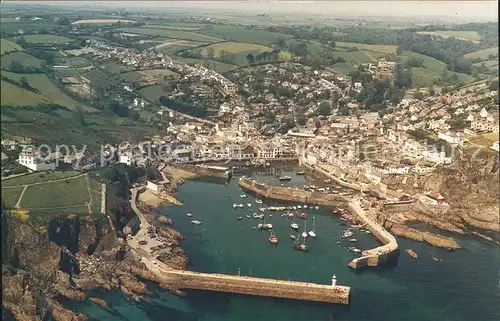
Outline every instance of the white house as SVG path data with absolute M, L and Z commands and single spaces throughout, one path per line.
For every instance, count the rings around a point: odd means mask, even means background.
M 131 166 L 133 163 L 133 157 L 131 153 L 130 152 L 126 152 L 119 155 L 119 159 L 118 162 L 121 163 L 125 164 L 129 166 Z
M 37 150 L 33 147 L 28 147 L 23 150 L 19 155 L 18 163 L 34 171 L 55 170 L 56 166 L 54 159 L 47 157 L 42 157 Z
M 147 189 L 148 189 L 156 193 L 159 193 L 165 190 L 165 186 L 159 182 L 157 181 L 149 181 L 148 179 L 147 184 Z
M 451 144 L 453 144 L 460 145 L 462 141 L 462 138 L 460 133 L 456 133 L 448 131 L 446 132 L 439 132 L 438 134 L 438 138 L 443 140 Z
M 499 152 L 499 141 L 495 141 L 490 148 L 498 152 Z

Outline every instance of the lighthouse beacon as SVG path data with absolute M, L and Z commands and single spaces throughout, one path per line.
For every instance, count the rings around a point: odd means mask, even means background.
M 337 279 L 335 273 L 332 277 L 332 287 L 335 287 L 337 282 Z

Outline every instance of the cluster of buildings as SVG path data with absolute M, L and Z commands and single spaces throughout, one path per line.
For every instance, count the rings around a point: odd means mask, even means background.
M 393 74 L 396 67 L 396 62 L 390 61 L 385 60 L 387 59 L 381 58 L 375 63 L 361 64 L 365 69 L 368 72 L 378 78 L 383 78 L 388 77 L 390 78 Z

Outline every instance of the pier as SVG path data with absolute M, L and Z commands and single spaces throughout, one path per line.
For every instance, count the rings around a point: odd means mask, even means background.
M 354 269 L 379 266 L 395 258 L 399 255 L 399 250 L 397 241 L 394 236 L 383 227 L 369 218 L 356 200 L 352 200 L 347 206 L 348 210 L 359 218 L 365 226 L 383 245 L 375 248 L 363 251 L 360 257 L 354 259 L 347 265 Z
M 339 195 L 324 193 L 308 191 L 300 189 L 284 187 L 270 186 L 267 185 L 248 178 L 242 178 L 238 182 L 239 186 L 252 192 L 264 198 L 274 199 L 286 201 L 300 202 L 306 204 L 329 206 L 333 206 L 337 207 L 346 205 L 349 199 Z
M 145 264 L 146 268 L 155 274 L 158 280 L 174 288 L 183 289 L 195 289 L 242 294 L 311 301 L 341 304 L 349 304 L 350 294 L 350 287 L 337 285 L 333 279 L 331 285 L 253 277 L 222 274 L 204 273 L 188 271 L 173 270 L 165 264 L 160 261 L 155 260 L 147 250 L 138 244 L 138 238 L 147 238 L 147 228 L 149 224 L 143 215 L 137 207 L 136 203 L 137 195 L 141 188 L 133 188 L 131 191 L 131 201 L 132 207 L 140 222 L 140 229 L 134 238 L 128 242 L 131 249 L 141 260 Z

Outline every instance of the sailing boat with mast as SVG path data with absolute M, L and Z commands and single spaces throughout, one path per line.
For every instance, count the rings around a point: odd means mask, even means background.
M 307 221 L 305 221 L 304 227 L 304 231 L 301 236 L 305 239 L 306 237 L 307 239 L 308 233 L 306 231 L 306 225 Z
M 273 231 L 271 229 L 271 231 L 270 235 L 268 239 L 271 244 L 273 245 L 277 245 L 278 241 L 278 238 L 275 236 Z
M 312 231 L 310 231 L 308 232 L 309 236 L 310 236 L 314 238 L 316 238 L 315 227 L 315 218 L 313 215 L 313 227 Z
M 295 250 L 306 252 L 308 251 L 308 248 L 306 244 L 305 243 L 306 238 L 303 238 L 303 242 L 301 244 L 300 241 L 300 237 L 297 237 L 297 238 L 294 243 L 293 246 Z

